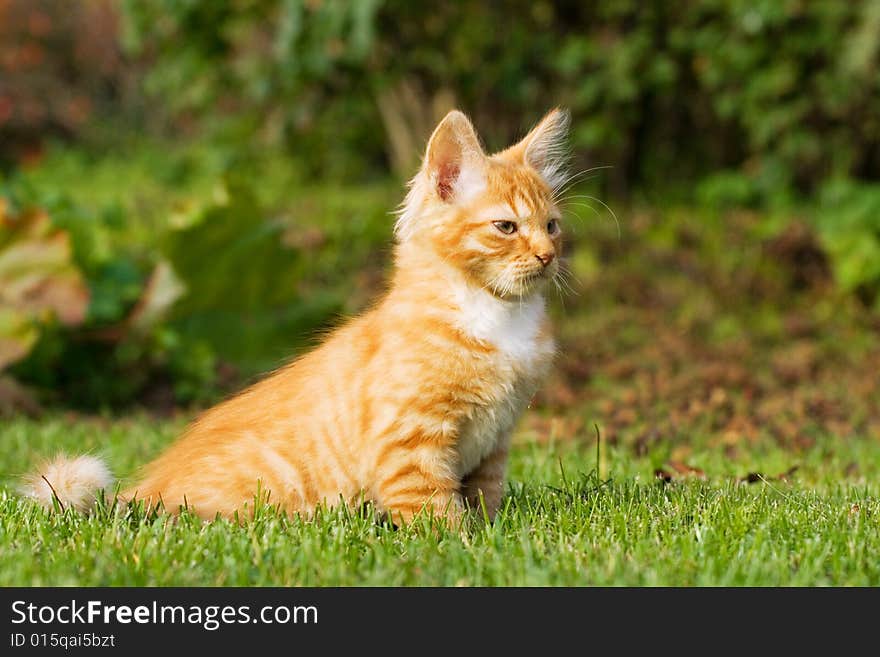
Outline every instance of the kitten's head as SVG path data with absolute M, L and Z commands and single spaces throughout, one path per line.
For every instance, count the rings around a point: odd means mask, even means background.
M 484 154 L 471 122 L 460 111 L 451 111 L 438 125 L 429 141 L 421 170 L 412 181 L 397 222 L 396 233 L 401 244 L 429 249 L 462 272 L 470 282 L 504 299 L 522 298 L 540 289 L 557 274 L 561 252 L 561 218 L 554 197 L 564 182 L 565 148 L 569 118 L 567 112 L 554 108 L 518 143 L 495 155 Z

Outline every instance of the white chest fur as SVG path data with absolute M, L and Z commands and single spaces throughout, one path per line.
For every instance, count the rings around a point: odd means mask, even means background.
M 484 391 L 485 403 L 475 406 L 469 419 L 462 428 L 458 443 L 460 477 L 475 469 L 482 459 L 492 452 L 500 439 L 508 434 L 534 393 L 542 373 L 548 365 L 554 348 L 552 339 L 541 331 L 546 315 L 544 299 L 538 295 L 523 301 L 503 301 L 483 290 L 465 289 L 457 293 L 456 300 L 459 310 L 460 327 L 471 336 L 492 345 L 495 349 L 485 380 L 476 382 Z
M 460 327 L 471 336 L 491 344 L 497 349 L 500 356 L 511 363 L 526 365 L 534 358 L 540 355 L 537 342 L 546 315 L 544 298 L 537 294 L 526 300 L 520 301 L 504 301 L 484 290 L 477 290 L 470 288 L 461 288 L 455 291 L 455 300 L 458 307 Z

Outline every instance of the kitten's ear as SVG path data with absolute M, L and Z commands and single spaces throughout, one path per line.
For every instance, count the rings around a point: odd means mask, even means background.
M 555 108 L 548 113 L 514 148 L 522 150 L 524 162 L 536 170 L 552 189 L 557 189 L 565 181 L 568 156 L 567 142 L 570 122 L 570 113 L 566 110 Z
M 482 187 L 485 156 L 476 133 L 469 119 L 461 111 L 453 110 L 448 113 L 434 131 L 429 141 L 424 159 L 423 170 L 438 197 L 444 201 L 451 202 L 469 196 Z

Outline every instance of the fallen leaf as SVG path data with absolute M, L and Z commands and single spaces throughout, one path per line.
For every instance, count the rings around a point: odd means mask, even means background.
M 795 465 L 797 466 L 793 466 L 786 471 L 775 476 L 773 479 L 785 482 L 789 482 L 790 477 L 799 470 L 799 466 Z
M 691 466 L 679 461 L 670 461 L 666 464 L 680 476 L 685 477 L 691 477 L 705 478 L 705 472 L 701 469 Z
M 37 338 L 40 324 L 53 317 L 67 326 L 75 326 L 84 322 L 89 302 L 89 291 L 84 279 L 73 261 L 70 239 L 67 232 L 53 227 L 47 214 L 41 210 L 23 212 L 13 217 L 8 215 L 5 203 L 0 209 L 4 221 L 0 225 L 0 370 L 27 355 Z
M 793 466 L 784 472 L 774 476 L 766 476 L 759 472 L 751 472 L 744 476 L 737 479 L 737 482 L 750 484 L 762 481 L 777 481 L 788 482 L 790 477 L 799 469 L 799 466 Z

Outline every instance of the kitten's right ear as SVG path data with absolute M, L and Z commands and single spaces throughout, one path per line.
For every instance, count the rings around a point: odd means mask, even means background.
M 444 201 L 449 202 L 465 200 L 482 190 L 484 183 L 483 171 L 485 164 L 485 155 L 480 145 L 478 137 L 469 119 L 460 111 L 453 110 L 440 122 L 430 138 L 424 159 L 423 170 L 438 197 Z

